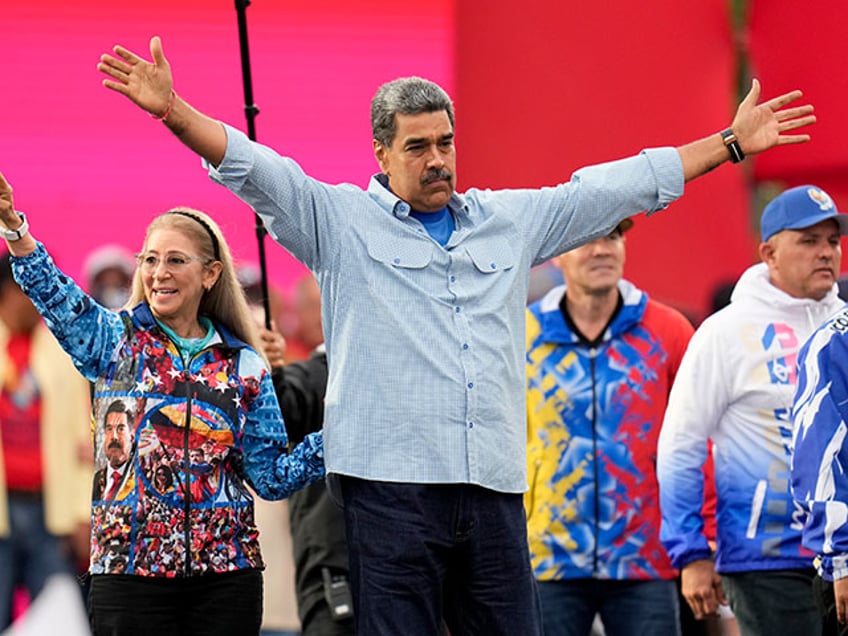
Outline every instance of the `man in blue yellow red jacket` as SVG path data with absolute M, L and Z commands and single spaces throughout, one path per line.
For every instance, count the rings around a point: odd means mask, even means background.
M 659 539 L 660 518 L 655 463 L 657 439 L 672 381 L 694 328 L 680 312 L 653 300 L 622 277 L 625 254 L 624 233 L 633 223 L 627 219 L 608 235 L 554 259 L 566 281 L 529 307 L 527 320 L 528 454 L 530 489 L 526 496 L 531 557 L 539 589 L 545 634 L 589 634 L 595 616 L 599 614 L 608 635 L 634 632 L 676 634 L 680 632 L 675 572 Z

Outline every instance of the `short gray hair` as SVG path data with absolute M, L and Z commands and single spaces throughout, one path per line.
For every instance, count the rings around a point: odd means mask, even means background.
M 371 102 L 372 137 L 385 146 L 390 146 L 396 134 L 396 114 L 411 115 L 443 111 L 447 113 L 452 130 L 455 124 L 453 104 L 450 98 L 442 88 L 433 82 L 419 77 L 408 77 L 397 79 L 382 85 L 378 90 Z

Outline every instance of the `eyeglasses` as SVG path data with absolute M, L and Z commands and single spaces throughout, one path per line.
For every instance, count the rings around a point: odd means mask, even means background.
M 140 269 L 147 274 L 151 273 L 157 270 L 161 263 L 164 263 L 165 269 L 170 272 L 175 273 L 179 272 L 185 269 L 191 262 L 196 261 L 203 263 L 207 263 L 209 259 L 195 256 L 190 256 L 177 252 L 165 254 L 164 259 L 159 255 L 151 252 L 142 253 L 135 255 Z

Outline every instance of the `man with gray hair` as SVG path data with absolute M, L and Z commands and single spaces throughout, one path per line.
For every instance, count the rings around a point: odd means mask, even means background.
M 526 487 L 524 381 L 524 314 L 530 267 L 610 232 L 625 218 L 644 210 L 659 211 L 682 194 L 684 183 L 730 159 L 737 161 L 777 145 L 808 141 L 809 136 L 786 133 L 813 122 L 812 106 L 783 108 L 801 96 L 797 91 L 757 104 L 760 90 L 756 81 L 728 129 L 678 148 L 648 149 L 636 157 L 579 170 L 570 183 L 538 190 L 455 192 L 456 166 L 453 105 L 441 87 L 420 78 L 403 78 L 381 87 L 372 103 L 373 150 L 380 169 L 365 191 L 350 185 L 329 185 L 308 177 L 294 161 L 249 140 L 245 135 L 194 110 L 173 91 L 172 73 L 158 37 L 151 40 L 151 63 L 120 46 L 100 58 L 105 86 L 122 94 L 166 124 L 181 141 L 207 161 L 211 177 L 252 205 L 276 240 L 313 271 L 320 286 L 329 372 L 325 413 L 325 449 L 329 483 L 344 505 L 357 631 L 364 634 L 436 634 L 445 622 L 452 634 L 539 634 L 538 602 L 529 560 L 522 494 Z

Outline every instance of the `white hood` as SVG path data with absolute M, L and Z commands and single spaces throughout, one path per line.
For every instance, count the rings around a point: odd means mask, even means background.
M 761 310 L 770 308 L 778 315 L 792 317 L 793 321 L 806 321 L 810 331 L 816 328 L 845 304 L 838 296 L 838 288 L 836 283 L 821 301 L 807 298 L 796 298 L 781 290 L 771 283 L 768 268 L 765 263 L 759 263 L 748 268 L 738 280 L 731 296 L 731 303 L 737 306 L 737 309 L 752 310 L 756 307 Z

